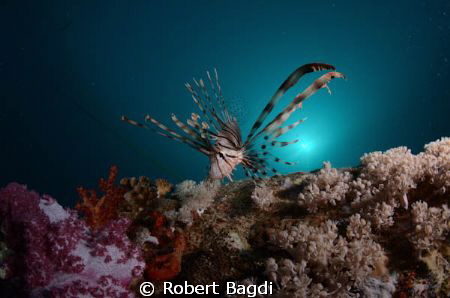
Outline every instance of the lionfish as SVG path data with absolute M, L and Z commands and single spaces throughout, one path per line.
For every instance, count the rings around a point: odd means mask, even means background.
M 222 179 L 226 177 L 231 181 L 233 172 L 240 163 L 242 165 L 246 176 L 256 179 L 271 174 L 278 174 L 277 170 L 269 165 L 269 160 L 288 165 L 292 165 L 295 163 L 282 160 L 271 152 L 271 148 L 284 147 L 298 142 L 299 138 L 292 141 L 279 141 L 278 138 L 297 126 L 306 119 L 301 119 L 289 125 L 282 126 L 297 109 L 301 108 L 303 101 L 322 88 L 326 88 L 331 93 L 328 84 L 333 78 L 346 78 L 343 74 L 336 71 L 334 66 L 323 63 L 310 63 L 297 68 L 281 85 L 264 108 L 253 125 L 245 141 L 243 141 L 237 120 L 227 109 L 216 69 L 214 69 L 214 73 L 206 72 L 208 81 L 193 79 L 194 86 L 188 83 L 184 84 L 199 109 L 204 120 L 196 113 L 192 113 L 190 118 L 185 123 L 179 120 L 175 114 L 170 115 L 172 120 L 185 135 L 175 131 L 148 115 L 145 116 L 145 121 L 148 125 L 140 123 L 122 115 L 121 120 L 138 127 L 152 130 L 159 134 L 171 139 L 182 142 L 208 156 L 210 162 L 208 179 Z M 263 123 L 284 94 L 299 81 L 302 76 L 309 73 L 324 70 L 330 70 L 321 76 L 302 92 L 297 95 L 276 117 L 262 128 Z M 219 112 L 216 108 L 215 104 L 219 107 Z M 212 98 L 214 97 L 215 105 Z

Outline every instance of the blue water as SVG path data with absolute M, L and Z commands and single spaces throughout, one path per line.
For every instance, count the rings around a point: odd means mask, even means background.
M 120 176 L 146 176 L 178 182 L 185 179 L 201 180 L 207 174 L 207 158 L 186 146 L 118 121 L 122 113 L 139 121 L 148 113 L 169 125 L 171 112 L 186 120 L 196 108 L 182 84 L 215 67 L 219 70 L 225 96 L 236 112 L 245 135 L 265 104 L 288 74 L 302 64 L 315 61 L 331 63 L 348 76 L 348 81 L 338 80 L 331 82 L 332 96 L 323 89 L 305 103 L 303 110 L 292 118 L 309 117 L 291 136 L 300 137 L 302 142 L 280 151 L 280 157 L 300 163 L 292 168 L 282 167 L 282 172 L 311 170 L 321 166 L 322 161 L 330 161 L 336 167 L 357 165 L 362 153 L 404 145 L 418 153 L 425 143 L 450 134 L 450 1 L 445 1 L 159 1 L 32 1 L 2 0 L 0 4 L 0 132 L 2 140 L 0 147 L 0 185 L 17 180 L 38 191 L 51 194 L 67 205 L 73 205 L 77 198 L 75 188 L 80 185 L 94 187 L 98 178 L 105 175 L 111 163 L 119 166 Z M 285 96 L 276 110 L 280 110 L 317 75 L 310 75 Z

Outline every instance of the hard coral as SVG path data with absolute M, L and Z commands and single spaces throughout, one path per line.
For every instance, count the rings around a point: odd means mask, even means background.
M 76 209 L 83 213 L 84 213 L 87 224 L 93 229 L 97 229 L 101 228 L 111 221 L 118 218 L 118 212 L 119 206 L 123 200 L 123 197 L 125 193 L 125 189 L 114 184 L 118 170 L 117 166 L 111 166 L 108 179 L 106 180 L 101 178 L 98 185 L 104 194 L 103 196 L 99 198 L 95 190 L 88 190 L 80 186 L 77 190 L 83 202 L 76 204 Z
M 27 190 L 26 186 L 12 183 L 0 191 L 0 214 L 8 248 L 13 252 L 6 260 L 7 270 L 6 279 L 20 283 L 25 291 L 24 295 L 38 296 L 45 295 L 55 297 L 110 296 L 133 297 L 128 288 L 132 278 L 141 274 L 144 267 L 143 261 L 137 248 L 127 239 L 126 232 L 130 221 L 123 219 L 110 221 L 101 231 L 92 231 L 83 220 L 79 220 L 76 213 L 71 210 L 65 210 L 52 198 L 46 195 L 40 196 L 35 192 Z

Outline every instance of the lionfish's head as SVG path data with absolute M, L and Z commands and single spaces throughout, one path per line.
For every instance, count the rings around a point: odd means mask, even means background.
M 227 121 L 221 123 L 222 128 L 217 135 L 216 141 L 210 155 L 210 164 L 209 179 L 222 179 L 226 177 L 232 181 L 232 173 L 237 166 L 244 161 L 245 150 L 242 144 L 241 133 L 238 125 L 236 119 L 232 117 L 228 117 Z
M 215 153 L 210 156 L 210 160 L 209 179 L 222 179 L 226 177 L 232 181 L 232 175 L 235 168 L 243 161 L 244 157 L 243 151 L 233 151 L 229 149 Z

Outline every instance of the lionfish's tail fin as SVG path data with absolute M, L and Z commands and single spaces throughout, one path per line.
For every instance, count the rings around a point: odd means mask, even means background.
M 160 135 L 161 135 L 176 141 L 179 141 L 188 145 L 196 150 L 208 155 L 210 152 L 207 146 L 189 138 L 182 136 L 158 121 L 146 114 L 145 120 L 150 122 L 159 128 L 159 130 L 155 128 L 130 119 L 126 116 L 121 116 L 121 120 L 138 127 L 148 129 L 153 131 Z
M 272 97 L 269 102 L 265 107 L 255 122 L 250 132 L 247 137 L 247 143 L 249 143 L 256 132 L 261 126 L 266 118 L 270 113 L 281 98 L 287 91 L 289 89 L 297 83 L 301 77 L 308 73 L 317 71 L 326 70 L 335 70 L 335 67 L 331 65 L 323 63 L 309 63 L 311 64 L 306 64 L 296 69 L 281 85 Z

